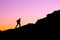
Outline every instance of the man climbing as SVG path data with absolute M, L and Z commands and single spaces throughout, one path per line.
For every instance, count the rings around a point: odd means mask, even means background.
M 17 28 L 18 24 L 20 28 L 21 27 L 21 23 L 20 25 L 21 19 L 20 18 L 16 21 L 17 23 L 17 24 L 15 28 Z

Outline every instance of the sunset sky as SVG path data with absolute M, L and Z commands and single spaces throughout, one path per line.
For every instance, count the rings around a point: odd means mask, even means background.
M 47 14 L 53 12 L 55 10 L 59 10 L 60 8 L 60 0 L 0 0 L 0 30 L 4 30 L 8 29 L 13 28 L 16 26 L 16 20 L 20 18 L 21 18 L 21 24 L 24 25 L 28 24 L 29 23 L 34 23 L 39 19 L 43 18 L 44 16 L 45 18 Z

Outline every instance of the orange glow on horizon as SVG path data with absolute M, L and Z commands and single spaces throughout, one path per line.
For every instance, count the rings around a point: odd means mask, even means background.
M 21 18 L 21 24 L 22 26 L 25 25 L 29 23 L 34 23 L 39 19 L 46 17 L 46 15 L 50 13 L 55 10 L 59 10 L 60 8 L 60 0 L 0 0 L 0 30 L 5 30 L 15 28 L 16 24 L 16 20 L 20 18 Z
M 9 29 L 14 29 L 16 25 L 16 21 L 13 22 L 15 23 L 13 23 L 9 21 L 9 22 L 2 23 L 0 27 L 0 30 L 3 31 Z M 29 21 L 29 23 L 35 23 L 35 20 L 28 20 L 28 19 L 24 21 L 22 19 L 21 22 L 21 26 L 27 25 Z

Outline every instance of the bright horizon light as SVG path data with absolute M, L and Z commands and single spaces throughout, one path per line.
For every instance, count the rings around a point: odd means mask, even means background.
M 51 13 L 56 10 L 59 10 L 60 8 L 60 0 L 0 0 L 0 30 L 6 30 L 11 28 L 15 28 L 16 24 L 16 20 L 20 18 L 21 18 L 21 24 L 22 26 L 25 25 L 29 23 L 34 23 L 39 19 L 46 17 L 47 14 Z

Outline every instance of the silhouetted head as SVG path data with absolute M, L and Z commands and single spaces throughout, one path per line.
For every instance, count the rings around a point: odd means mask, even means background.
M 20 17 L 19 20 L 21 20 Z

